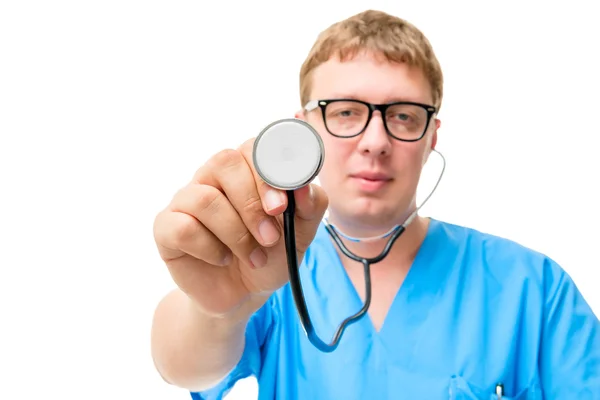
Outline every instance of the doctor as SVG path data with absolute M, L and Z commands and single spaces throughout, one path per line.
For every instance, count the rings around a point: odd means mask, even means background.
M 258 177 L 252 162 L 252 139 L 235 150 L 222 150 L 203 165 L 156 218 L 154 232 L 158 249 L 178 287 L 158 304 L 152 328 L 152 354 L 158 372 L 169 383 L 189 390 L 193 399 L 221 399 L 239 379 L 253 375 L 258 379 L 260 399 L 493 399 L 600 399 L 600 323 L 568 274 L 550 258 L 508 240 L 431 218 L 417 217 L 395 243 L 386 259 L 372 267 L 373 300 L 367 316 L 347 329 L 336 351 L 325 353 L 311 344 L 302 329 L 289 286 L 281 216 L 287 204 L 284 193 L 271 188 Z M 302 108 L 295 116 L 310 123 L 320 134 L 327 156 L 319 177 L 321 187 L 311 185 L 296 192 L 296 227 L 302 285 L 310 315 L 318 335 L 328 342 L 341 322 L 361 308 L 364 297 L 363 266 L 340 253 L 321 222 L 327 208 L 330 220 L 343 234 L 361 238 L 378 236 L 401 224 L 415 208 L 415 194 L 423 166 L 436 145 L 443 83 L 441 68 L 427 39 L 410 23 L 382 12 L 366 11 L 331 26 L 320 35 L 300 71 Z M 388 239 L 357 242 L 343 240 L 351 251 L 368 258 L 378 255 Z M 384 110 L 373 105 L 395 104 Z

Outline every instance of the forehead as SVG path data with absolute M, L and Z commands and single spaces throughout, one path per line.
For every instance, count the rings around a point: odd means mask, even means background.
M 385 103 L 395 101 L 412 101 L 433 104 L 431 87 L 424 74 L 420 69 L 406 64 L 392 63 L 380 57 L 367 53 L 360 53 L 352 58 L 342 61 L 337 58 L 333 58 L 314 69 L 312 77 L 311 99 L 344 98 L 354 98 L 373 103 Z

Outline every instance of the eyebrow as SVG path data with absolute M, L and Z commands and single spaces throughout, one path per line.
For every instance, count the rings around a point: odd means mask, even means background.
M 334 95 L 327 96 L 327 98 L 336 99 L 348 99 L 363 100 L 357 96 L 350 94 L 343 94 L 338 92 L 336 93 L 332 94 Z
M 400 102 L 414 102 L 427 103 L 427 101 L 421 99 L 403 96 L 395 96 L 386 98 L 384 99 L 386 100 L 381 103 L 386 104 Z M 360 96 L 353 95 L 348 93 L 344 94 L 340 92 L 338 92 L 331 95 L 320 98 L 335 99 L 350 99 L 363 101 L 370 102 Z

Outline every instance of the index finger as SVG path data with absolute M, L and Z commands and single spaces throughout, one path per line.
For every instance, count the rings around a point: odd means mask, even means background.
M 239 150 L 226 149 L 216 154 L 194 176 L 195 182 L 213 187 L 223 193 L 228 205 L 237 215 L 244 226 L 245 231 L 241 237 L 245 241 L 249 233 L 260 245 L 267 247 L 275 245 L 279 239 L 279 232 L 274 218 L 266 214 L 263 208 L 263 201 L 257 191 L 253 173 Z M 211 219 L 202 222 L 212 230 L 216 229 L 216 224 L 222 222 Z M 232 225 L 225 228 L 232 230 Z M 236 249 L 232 248 L 235 254 Z
M 253 148 L 256 138 L 252 138 L 244 142 L 239 148 L 240 153 L 243 155 L 251 170 L 256 184 L 256 188 L 260 196 L 263 208 L 266 213 L 272 216 L 276 216 L 284 212 L 288 204 L 287 197 L 284 191 L 274 188 L 265 182 L 260 176 L 256 170 L 253 159 Z

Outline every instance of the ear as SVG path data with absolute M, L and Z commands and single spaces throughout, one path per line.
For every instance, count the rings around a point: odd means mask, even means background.
M 296 119 L 305 120 L 305 117 L 304 110 L 300 110 L 295 113 L 295 117 Z
M 437 139 L 438 137 L 437 132 L 441 125 L 441 121 L 440 120 L 436 118 L 435 121 L 435 128 L 433 134 L 432 133 L 431 148 L 432 150 L 435 149 L 437 143 Z
M 430 147 L 431 148 L 425 149 L 423 156 L 422 163 L 422 167 L 428 160 L 429 156 L 434 149 L 435 149 L 437 142 L 437 131 L 441 125 L 441 121 L 437 118 L 435 121 L 435 129 L 434 127 L 432 134 L 431 132 Z

